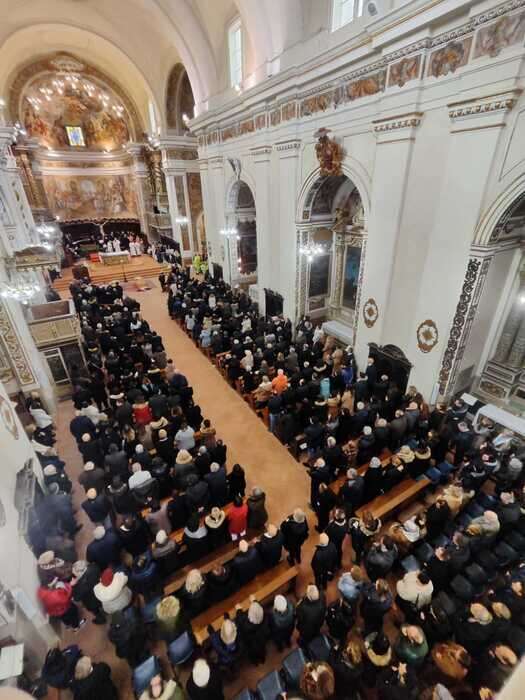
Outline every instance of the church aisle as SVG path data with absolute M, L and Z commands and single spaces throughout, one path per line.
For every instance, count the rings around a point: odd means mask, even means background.
M 157 287 L 147 292 L 134 295 L 141 304 L 141 312 L 152 328 L 162 335 L 168 356 L 174 360 L 175 366 L 185 374 L 194 390 L 194 399 L 201 407 L 203 416 L 210 419 L 217 432 L 217 436 L 223 440 L 228 447 L 227 469 L 237 462 L 245 468 L 248 490 L 254 486 L 259 486 L 266 492 L 267 507 L 271 522 L 279 526 L 282 520 L 297 506 L 304 508 L 309 500 L 309 478 L 305 470 L 267 429 L 264 424 L 235 390 L 231 388 L 214 366 L 202 353 L 168 314 L 165 295 Z M 315 519 L 312 515 L 309 519 L 312 527 Z

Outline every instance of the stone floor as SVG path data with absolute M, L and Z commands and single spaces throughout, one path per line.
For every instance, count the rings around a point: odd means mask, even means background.
M 209 418 L 228 448 L 228 468 L 238 461 L 245 469 L 249 488 L 259 485 L 266 493 L 270 521 L 278 525 L 298 505 L 308 512 L 311 535 L 305 546 L 302 566 L 297 591 L 301 596 L 312 577 L 310 565 L 311 554 L 316 542 L 315 517 L 307 508 L 309 497 L 309 479 L 305 470 L 266 428 L 262 422 L 242 399 L 225 381 L 215 368 L 167 314 L 166 299 L 155 280 L 153 289 L 143 292 L 129 291 L 141 304 L 141 311 L 153 329 L 162 335 L 168 355 L 188 378 L 194 389 L 195 401 L 200 404 L 203 415 Z M 94 660 L 104 660 L 110 664 L 122 698 L 132 698 L 129 669 L 126 663 L 116 658 L 105 627 L 98 627 L 89 622 L 77 635 L 64 633 L 63 643 L 77 642 Z M 59 453 L 66 462 L 70 477 L 75 481 L 81 469 L 81 459 L 68 427 L 73 414 L 72 402 L 68 401 L 60 404 L 57 420 Z M 226 697 L 231 698 L 245 686 L 254 687 L 257 681 L 270 670 L 279 667 L 282 655 L 270 644 L 266 663 L 258 667 L 243 664 L 227 687 Z M 78 518 L 84 525 L 77 538 L 79 553 L 82 557 L 91 538 L 92 529 L 83 512 L 79 510 Z M 76 484 L 73 497 L 78 506 L 83 498 L 82 488 Z M 161 644 L 158 649 L 167 675 L 171 673 Z M 344 563 L 350 565 L 350 555 L 347 547 Z M 333 591 L 328 597 L 336 597 Z

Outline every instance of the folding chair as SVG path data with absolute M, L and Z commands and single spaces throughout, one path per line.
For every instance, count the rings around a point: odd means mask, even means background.
M 319 635 L 314 639 L 310 643 L 307 648 L 309 657 L 313 660 L 323 661 L 327 661 L 331 652 L 332 646 L 327 636 L 323 635 Z
M 132 677 L 133 688 L 137 699 L 145 691 L 153 677 L 161 673 L 161 669 L 159 661 L 156 656 L 151 656 L 133 670 Z
M 168 646 L 167 652 L 171 663 L 174 667 L 184 664 L 187 660 L 191 658 L 195 648 L 194 640 L 192 636 L 188 631 L 184 631 L 181 635 L 171 642 Z
M 258 682 L 256 688 L 259 700 L 277 700 L 286 689 L 280 674 L 274 670 L 269 673 Z
M 306 663 L 306 658 L 302 649 L 299 647 L 286 656 L 283 662 L 282 671 L 286 681 L 287 688 L 298 688 L 299 686 L 300 678 L 304 667 Z

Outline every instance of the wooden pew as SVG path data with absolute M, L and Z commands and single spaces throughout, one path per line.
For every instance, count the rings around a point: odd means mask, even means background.
M 275 567 L 260 574 L 248 584 L 244 586 L 231 596 L 212 606 L 192 620 L 192 627 L 194 635 L 198 644 L 204 644 L 208 638 L 208 625 L 212 625 L 215 630 L 219 630 L 224 620 L 224 615 L 227 611 L 232 619 L 236 614 L 236 605 L 240 604 L 243 610 L 247 610 L 250 604 L 250 597 L 254 596 L 262 605 L 267 602 L 277 594 L 295 587 L 295 581 L 299 572 L 299 566 L 290 567 L 286 561 L 282 561 Z
M 210 572 L 216 566 L 222 565 L 232 560 L 237 553 L 239 542 L 234 542 L 230 540 L 222 546 L 208 554 L 204 557 L 188 564 L 174 572 L 172 576 L 164 584 L 164 595 L 166 596 L 174 593 L 184 584 L 187 574 L 193 569 L 199 569 L 202 575 Z M 250 529 L 244 539 L 248 541 L 262 533 L 264 528 L 259 529 Z
M 347 478 L 346 474 L 344 474 L 331 483 L 330 486 L 337 496 L 339 490 L 344 484 L 346 482 Z M 386 447 L 379 456 L 381 460 L 381 465 L 383 469 L 388 463 L 389 464 L 392 454 Z M 369 466 L 369 462 L 360 466 L 357 470 L 358 475 L 363 476 L 367 471 Z
M 374 517 L 379 518 L 383 520 L 387 517 L 392 515 L 411 502 L 432 483 L 428 478 L 423 477 L 417 481 L 409 478 L 404 480 L 391 489 L 388 493 L 379 496 L 356 510 L 356 516 L 361 517 L 366 510 L 370 511 Z

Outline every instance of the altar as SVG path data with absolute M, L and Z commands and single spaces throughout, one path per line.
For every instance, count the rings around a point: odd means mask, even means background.
M 130 256 L 129 252 L 125 251 L 121 251 L 119 252 L 105 252 L 107 253 L 100 252 L 99 255 L 101 262 L 105 265 L 119 265 L 128 264 L 130 261 Z

